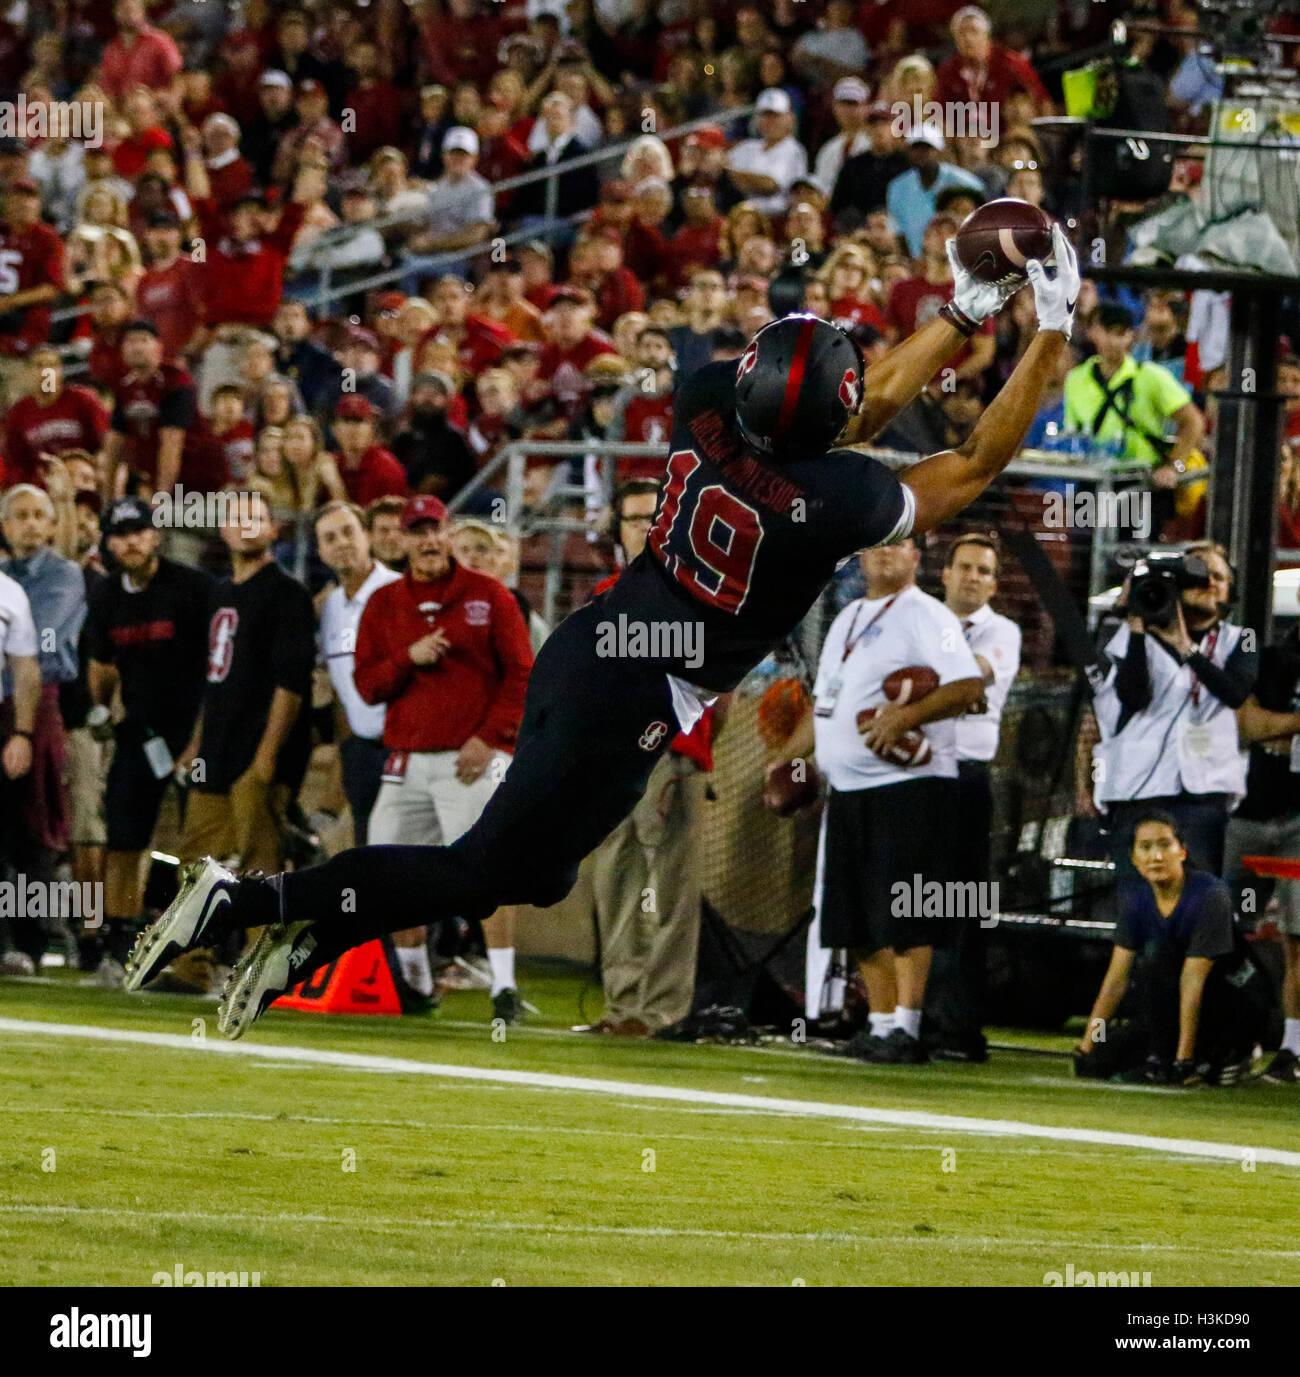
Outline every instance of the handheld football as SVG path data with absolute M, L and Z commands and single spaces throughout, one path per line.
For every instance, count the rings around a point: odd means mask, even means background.
M 764 804 L 779 816 L 788 817 L 815 803 L 821 792 L 821 775 L 812 759 L 797 759 L 774 764 L 767 771 L 763 795 Z
M 956 235 L 956 250 L 959 261 L 979 281 L 1004 285 L 1025 279 L 1025 264 L 1032 258 L 1046 260 L 1052 252 L 1052 222 L 1045 212 L 1022 200 L 1005 197 L 989 201 L 972 212 L 963 222 Z
M 927 696 L 939 687 L 939 675 L 929 666 L 908 666 L 892 672 L 883 682 L 882 689 L 887 699 L 892 703 L 911 703 Z
M 890 703 L 901 704 L 917 702 L 939 688 L 938 674 L 928 666 L 905 666 L 894 671 L 883 681 L 882 690 Z M 930 760 L 932 752 L 929 740 L 921 729 L 915 728 L 908 731 L 891 746 L 877 753 L 883 760 L 904 767 L 926 764 Z M 856 720 L 859 732 L 863 732 L 879 711 L 879 706 L 866 709 L 859 713 Z

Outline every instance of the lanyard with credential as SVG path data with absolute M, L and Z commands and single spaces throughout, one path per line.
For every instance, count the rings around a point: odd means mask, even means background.
M 865 638 L 870 629 L 876 624 L 897 600 L 898 595 L 894 594 L 876 612 L 863 629 L 862 633 L 855 638 L 854 633 L 861 607 L 855 609 L 855 614 L 846 637 L 841 663 L 846 662 L 852 652 L 860 641 Z
M 843 686 L 842 668 L 852 652 L 894 603 L 899 595 L 895 594 L 880 607 L 858 635 L 854 636 L 861 608 L 857 608 L 849 628 L 842 654 L 840 671 L 833 676 L 814 708 L 814 716 L 825 718 L 832 716 Z

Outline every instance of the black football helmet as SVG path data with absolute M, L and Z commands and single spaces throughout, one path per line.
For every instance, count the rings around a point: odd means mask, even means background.
M 858 346 L 836 326 L 809 313 L 796 313 L 771 322 L 758 331 L 737 362 L 736 415 L 739 430 L 747 443 L 775 459 L 826 448 L 842 430 L 850 416 L 857 411 L 862 392 L 863 358 Z

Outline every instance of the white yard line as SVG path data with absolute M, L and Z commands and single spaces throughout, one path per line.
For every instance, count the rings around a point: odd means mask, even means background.
M 642 1238 L 689 1238 L 729 1241 L 861 1244 L 877 1248 L 898 1245 L 960 1249 L 1030 1251 L 1089 1250 L 1146 1255 L 1186 1253 L 1241 1258 L 1281 1260 L 1300 1259 L 1300 1250 L 1235 1248 L 1212 1244 L 1128 1243 L 1100 1239 L 1055 1237 L 1048 1239 L 952 1234 L 885 1234 L 843 1230 L 802 1231 L 721 1229 L 575 1224 L 481 1217 L 397 1218 L 378 1216 L 280 1212 L 252 1212 L 248 1213 L 119 1209 L 113 1207 L 15 1203 L 0 1205 L 0 1217 L 11 1215 L 110 1217 L 115 1219 L 230 1224 L 325 1226 L 380 1231 L 410 1232 L 427 1229 L 487 1233 L 523 1233 Z
M 433 1063 L 419 1060 L 300 1047 L 202 1039 L 177 1034 L 0 1018 L 0 1033 L 76 1038 L 120 1044 L 124 1043 L 195 1053 L 345 1068 L 363 1072 L 428 1076 L 574 1093 L 597 1094 L 762 1113 L 776 1113 L 960 1133 L 1033 1138 L 1143 1150 L 1188 1157 L 1300 1167 L 1300 1152 L 1269 1147 L 993 1119 L 717 1091 L 520 1070 Z

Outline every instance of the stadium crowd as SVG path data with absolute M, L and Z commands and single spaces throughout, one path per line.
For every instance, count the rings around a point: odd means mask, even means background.
M 700 0 L 377 0 L 372 5 L 31 0 L 0 26 L 0 100 L 23 102 L 30 129 L 0 140 L 0 509 L 5 543 L 4 860 L 14 872 L 104 881 L 105 927 L 82 936 L 82 963 L 114 980 L 144 908 L 143 864 L 171 777 L 187 774 L 181 860 L 212 852 L 272 871 L 307 829 L 296 803 L 314 741 L 334 741 L 357 841 L 450 841 L 469 825 L 507 761 L 533 653 L 548 629 L 518 591 L 519 546 L 503 529 L 505 473 L 489 469 L 504 445 L 521 440 L 664 441 L 677 377 L 736 356 L 763 323 L 799 308 L 851 331 L 869 362 L 934 317 L 953 293 L 946 248 L 965 215 L 990 198 L 1013 195 L 1073 224 L 1081 217 L 1077 151 L 1037 134 L 1030 121 L 1061 109 L 1060 59 L 1104 37 L 1111 7 L 1060 2 L 980 7 L 943 0 L 705 3 Z M 1204 499 L 1178 479 L 1213 450 L 1228 308 L 1214 293 L 1128 292 L 1085 283 L 1075 340 L 1026 443 L 1056 449 L 1075 438 L 1149 465 L 1159 534 L 1200 536 Z M 646 1036 L 688 1012 L 697 902 L 676 905 L 665 935 L 637 932 L 627 849 L 664 847 L 636 820 L 596 858 L 608 1008 L 594 1031 Z M 926 454 L 962 441 L 1027 347 L 1036 319 L 1026 290 L 878 440 L 888 448 Z M 556 483 L 586 484 L 593 531 L 613 513 L 606 572 L 643 545 L 662 459 L 620 458 L 611 469 L 528 455 L 523 510 L 539 509 Z M 1198 131 L 1208 117 L 1192 40 L 1138 39 L 1140 60 L 1165 80 L 1176 127 Z M 721 711 L 679 742 L 656 786 L 679 797 L 674 825 L 685 838 Z M 511 911 L 484 925 L 494 1011 L 518 1018 Z M 435 988 L 424 931 L 415 929 L 396 942 L 408 1007 L 427 1007 Z M 34 131 L 33 115 L 63 102 L 98 117 L 103 138 Z M 158 521 L 157 496 L 237 497 L 220 519 Z M 1300 460 L 1285 451 L 1281 543 L 1300 547 Z M 1300 443 L 1300 362 L 1282 341 L 1287 438 Z M 0 970 L 29 970 L 47 935 L 10 928 Z M 211 954 L 169 972 L 174 989 L 209 989 Z M 431 630 L 430 602 L 463 610 L 463 638 Z M 1288 1037 L 1300 1053 L 1300 978 L 1289 964 Z M 1190 24 L 1185 0 L 1164 0 L 1165 19 Z M 1175 169 L 1175 188 L 1195 189 L 1195 165 Z M 446 658 L 454 677 L 417 674 Z

